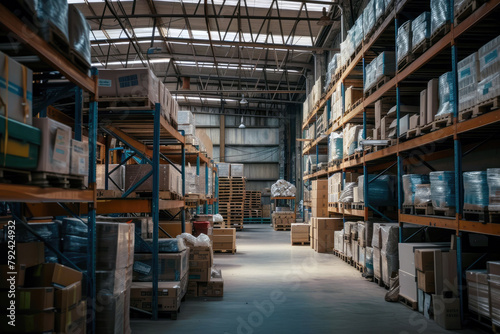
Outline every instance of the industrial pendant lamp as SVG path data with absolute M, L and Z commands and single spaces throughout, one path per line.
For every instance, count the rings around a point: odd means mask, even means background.
M 246 127 L 244 124 L 243 120 L 244 122 L 244 119 L 242 115 L 241 118 L 241 124 L 239 126 L 240 129 L 245 129 Z
M 330 17 L 327 13 L 326 7 L 323 7 L 323 14 L 322 16 L 317 23 L 317 25 L 323 26 L 327 26 L 332 24 L 333 22 L 330 18 Z
M 242 94 L 242 99 L 240 100 L 240 104 L 248 104 L 248 101 L 246 99 L 244 94 Z

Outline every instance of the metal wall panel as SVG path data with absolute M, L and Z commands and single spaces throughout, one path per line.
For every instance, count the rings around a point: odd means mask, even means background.
M 279 177 L 279 164 L 245 164 L 244 169 L 244 174 L 247 178 L 247 180 L 256 179 L 270 179 L 274 180 L 273 183 L 277 181 Z
M 225 130 L 226 141 L 226 145 L 247 145 L 251 146 L 266 145 L 279 145 L 279 129 L 255 129 L 249 128 L 245 129 L 231 128 Z
M 220 145 L 220 129 L 218 128 L 208 128 L 198 129 L 197 127 L 197 131 L 204 131 L 211 140 L 213 145 Z
M 226 162 L 244 163 L 247 162 L 274 162 L 278 163 L 279 156 L 278 147 L 270 147 L 248 146 L 233 146 L 231 147 L 226 147 L 225 152 L 225 158 Z

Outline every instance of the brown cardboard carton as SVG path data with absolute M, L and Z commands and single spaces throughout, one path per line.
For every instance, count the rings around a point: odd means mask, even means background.
M 318 229 L 323 230 L 334 230 L 339 231 L 343 229 L 343 219 L 341 218 L 322 218 L 318 217 L 317 219 L 317 223 Z
M 420 271 L 417 271 L 417 277 L 418 289 L 420 289 L 427 293 L 434 293 L 435 291 L 435 287 L 434 272 L 432 271 L 428 271 L 424 272 Z
M 26 314 L 22 313 L 16 313 L 16 322 L 15 333 L 30 333 L 53 332 L 55 327 L 55 323 L 54 322 L 55 318 L 55 314 L 52 308 L 46 311 Z M 7 321 L 0 321 L 0 333 L 12 333 L 12 326 L 8 325 Z
M 189 279 L 190 281 L 203 282 L 207 282 L 210 280 L 211 274 L 211 267 L 207 268 L 190 268 L 189 271 Z
M 26 273 L 25 286 L 30 287 L 42 287 L 55 285 L 59 285 L 65 287 L 82 280 L 82 273 L 80 272 L 60 264 L 52 263 L 47 263 L 45 264 L 41 264 L 26 269 Z
M 28 243 L 16 243 L 16 263 L 21 264 L 25 264 L 26 268 L 40 264 L 45 262 L 44 246 L 43 242 L 32 242 Z
M 421 126 L 423 126 L 427 124 L 427 89 L 424 89 L 424 90 L 420 92 L 420 105 L 419 124 Z
M 210 266 L 214 265 L 213 264 L 213 250 L 211 246 L 209 247 L 190 247 L 189 260 L 192 261 L 208 261 Z
M 198 295 L 198 282 L 194 281 L 189 281 L 188 283 L 187 292 L 186 296 L 197 297 Z
M 236 234 L 236 229 L 234 228 L 221 228 L 219 229 L 214 229 L 213 231 L 213 235 L 215 236 L 224 235 L 228 235 L 235 236 Z
M 82 290 L 81 281 L 78 281 L 68 286 L 61 288 L 56 287 L 55 296 L 55 306 L 56 308 L 64 311 L 79 303 L 82 298 L 82 293 L 81 295 Z
M 453 296 L 458 296 L 457 268 L 456 251 L 449 250 L 451 251 L 446 252 L 439 250 L 435 250 L 434 262 L 435 284 L 435 288 L 436 294 L 441 295 L 445 292 L 451 292 Z
M 42 311 L 54 307 L 54 287 L 40 287 L 38 288 L 19 288 L 17 291 L 18 296 L 16 296 L 17 301 L 16 306 L 19 311 Z
M 205 283 L 199 283 L 198 286 L 198 296 L 213 297 L 222 297 L 223 295 L 223 288 L 224 282 L 222 278 L 210 278 L 210 281 Z
M 313 193 L 314 192 L 318 190 L 322 190 L 327 191 L 328 189 L 328 180 L 313 180 L 311 184 L 312 188 Z
M 182 295 L 181 281 L 176 281 L 172 282 L 158 282 L 158 307 L 159 311 L 177 311 L 180 306 Z M 145 311 L 152 311 L 152 282 L 133 282 L 131 288 L 131 294 L 130 303 L 132 307 L 135 307 Z
M 182 226 L 180 221 L 160 221 L 159 226 L 164 230 L 172 237 L 174 238 L 182 233 Z M 185 233 L 187 233 L 191 234 L 192 232 L 192 223 L 187 221 L 185 223 Z M 160 228 L 159 231 L 159 237 L 162 238 L 169 238 Z
M 62 312 L 55 312 L 55 331 L 58 333 L 85 334 L 86 317 L 87 313 L 87 307 L 85 300 L 79 302 L 77 306 L 69 310 Z
M 212 266 L 212 264 L 208 261 L 196 261 L 190 260 L 189 263 L 189 267 L 190 269 L 199 268 L 203 269 L 206 268 L 211 268 Z
M 437 114 L 439 106 L 439 82 L 438 78 L 433 78 L 435 79 L 431 79 L 428 83 L 427 90 L 427 111 L 426 124 L 430 123 L 434 121 L 434 116 Z
M 461 329 L 460 310 L 460 302 L 459 298 L 445 298 L 441 295 L 434 294 L 432 297 L 433 301 L 434 319 L 437 324 L 442 327 L 448 330 L 457 329 Z
M 159 281 L 180 281 L 183 276 L 188 272 L 189 266 L 188 260 L 189 256 L 189 248 L 179 253 L 164 253 L 158 254 L 159 260 Z M 149 282 L 152 278 L 152 254 L 135 254 L 135 260 L 133 274 L 133 280 L 139 282 Z
M 25 278 L 26 266 L 23 264 L 20 265 L 16 265 L 14 271 L 10 270 L 9 265 L 0 265 L 0 289 L 7 289 L 11 286 L 10 280 L 12 279 L 15 283 L 13 284 L 17 287 L 24 286 Z M 17 275 L 7 274 L 11 272 L 16 272 Z
M 426 271 L 434 271 L 434 249 L 415 249 L 415 269 L 421 271 L 425 272 Z
M 363 97 L 363 90 L 364 89 L 351 86 L 345 91 L 345 110 L 349 110 L 357 101 Z
M 291 226 L 291 233 L 299 234 L 302 233 L 309 234 L 310 229 L 310 225 L 306 224 L 296 223 L 292 223 Z
M 213 246 L 215 250 L 231 250 L 235 248 L 235 246 L 234 241 L 224 242 L 219 242 L 214 240 Z

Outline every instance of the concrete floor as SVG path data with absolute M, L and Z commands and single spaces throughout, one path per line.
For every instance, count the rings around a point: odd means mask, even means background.
M 275 231 L 268 225 L 246 225 L 244 231 L 237 233 L 237 251 L 236 255 L 226 254 L 215 254 L 215 265 L 221 269 L 224 280 L 224 298 L 188 298 L 182 305 L 178 320 L 163 319 L 158 321 L 144 320 L 130 320 L 133 333 L 222 333 L 226 334 L 285 333 L 451 333 L 436 325 L 434 321 L 425 319 L 422 315 L 398 303 L 385 302 L 384 298 L 386 290 L 362 278 L 359 272 L 332 254 L 320 254 L 315 252 L 308 246 L 290 246 L 290 232 Z M 481 332 L 477 330 L 467 329 L 456 332 L 464 334 Z

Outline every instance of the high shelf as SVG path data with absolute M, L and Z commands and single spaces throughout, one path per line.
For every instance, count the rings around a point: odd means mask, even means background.
M 0 30 L 19 42 L 24 53 L 38 57 L 40 61 L 33 65 L 59 72 L 68 80 L 84 91 L 88 93 L 90 98 L 89 109 L 88 127 L 89 157 L 88 190 L 51 188 L 43 188 L 35 186 L 10 184 L 0 184 L 0 201 L 11 203 L 46 203 L 43 205 L 58 204 L 67 208 L 66 203 L 76 203 L 85 208 L 88 219 L 88 252 L 86 277 L 88 298 L 93 302 L 96 297 L 95 279 L 96 249 L 96 241 L 95 222 L 97 202 L 96 197 L 96 162 L 97 140 L 97 103 L 96 99 L 97 85 L 97 71 L 93 69 L 90 76 L 79 69 L 34 32 L 10 11 L 0 4 Z M 88 303 L 88 330 L 91 334 L 95 332 L 95 308 L 92 303 Z M 74 123 L 75 139 L 81 140 L 82 132 L 82 125 L 79 121 Z M 23 210 L 14 205 L 15 209 L 11 212 L 20 219 L 19 223 L 24 224 Z M 75 120 L 81 119 L 82 110 L 77 104 L 75 111 Z M 68 263 L 72 263 L 61 252 L 56 252 L 61 258 L 66 259 Z M 42 110 L 33 110 L 33 116 L 38 115 Z M 3 50 L 8 56 L 10 50 Z M 40 236 L 36 235 L 41 241 L 45 241 Z M 68 215 L 67 210 L 63 215 Z
M 331 85 L 301 126 L 304 132 L 323 112 L 327 118 L 329 126 L 324 135 L 304 142 L 303 155 L 320 155 L 327 151 L 328 135 L 335 131 L 341 131 L 347 123 L 356 123 L 363 126 L 363 138 L 367 138 L 367 124 L 374 124 L 374 103 L 382 98 L 389 98 L 397 108 L 396 125 L 397 135 L 390 146 L 376 150 L 367 148 L 355 156 L 345 157 L 337 164 L 304 176 L 304 180 L 324 179 L 337 172 L 360 171 L 364 174 L 364 184 L 368 184 L 368 175 L 375 172 L 386 171 L 390 169 L 396 170 L 398 187 L 397 220 L 400 225 L 400 234 L 406 223 L 423 226 L 452 230 L 456 235 L 459 285 L 463 285 L 465 274 L 462 270 L 462 250 L 464 233 L 476 233 L 496 237 L 500 236 L 500 224 L 470 221 L 463 219 L 463 184 L 462 167 L 467 155 L 475 150 L 489 138 L 497 139 L 500 128 L 500 109 L 494 110 L 469 119 L 459 118 L 457 80 L 457 63 L 497 36 L 500 29 L 498 19 L 500 12 L 500 0 L 491 0 L 481 4 L 472 14 L 458 23 L 453 22 L 453 1 L 451 1 L 451 23 L 448 30 L 426 50 L 394 75 L 369 94 L 364 96 L 354 108 L 347 110 L 342 106 L 342 116 L 335 120 L 330 119 L 329 103 L 331 97 L 337 87 L 341 87 L 344 95 L 346 86 L 361 82 L 367 64 L 373 59 L 374 54 L 385 50 L 392 51 L 396 49 L 395 37 L 399 24 L 404 22 L 403 18 L 412 18 L 429 9 L 429 1 L 411 0 L 398 1 L 369 39 L 364 42 L 345 69 L 335 76 Z M 457 215 L 449 217 L 423 216 L 403 213 L 402 177 L 416 159 L 425 166 L 432 168 L 429 162 L 441 159 L 441 169 L 443 160 L 449 160 L 447 169 L 454 171 L 457 192 L 456 201 Z M 401 105 L 406 101 L 413 101 L 412 96 L 424 89 L 428 80 L 437 77 L 451 70 L 455 76 L 451 91 L 455 92 L 452 98 L 452 125 L 438 128 L 434 131 L 407 139 L 400 136 L 399 122 Z M 358 216 L 366 219 L 377 211 L 367 202 L 363 211 L 350 209 L 346 210 L 330 203 L 329 212 L 346 216 Z M 460 292 L 463 317 L 463 297 Z M 498 163 L 488 167 L 499 167 Z

